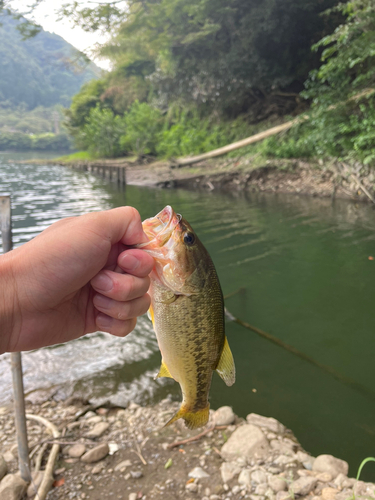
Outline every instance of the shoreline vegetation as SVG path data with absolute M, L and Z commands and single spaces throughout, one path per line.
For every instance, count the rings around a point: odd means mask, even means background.
M 46 491 L 40 491 L 48 456 L 53 446 L 56 457 L 48 500 L 124 498 L 131 500 L 144 499 L 157 499 L 170 500 L 199 498 L 203 500 L 249 499 L 254 500 L 291 500 L 307 498 L 313 500 L 353 500 L 357 498 L 375 499 L 375 484 L 364 482 L 353 477 L 357 471 L 350 471 L 347 462 L 326 454 L 314 457 L 305 451 L 292 432 L 275 419 L 251 413 L 244 419 L 235 415 L 230 407 L 222 407 L 215 411 L 210 410 L 210 420 L 206 427 L 196 431 L 188 431 L 181 420 L 168 427 L 162 427 L 179 406 L 167 398 L 152 406 L 141 406 L 132 402 L 126 409 L 104 405 L 92 405 L 81 399 L 72 397 L 62 403 L 49 399 L 37 404 L 27 403 L 30 454 L 33 465 L 33 483 L 27 485 L 17 474 L 17 449 L 13 415 L 9 407 L 0 407 L 0 426 L 3 430 L 2 449 L 0 456 L 0 494 L 7 498 L 21 498 L 27 489 L 28 498 L 35 498 L 36 491 L 45 499 Z M 54 438 L 48 432 L 48 428 L 54 428 Z

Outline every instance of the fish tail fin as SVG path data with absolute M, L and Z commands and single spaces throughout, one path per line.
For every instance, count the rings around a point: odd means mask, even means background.
M 210 406 L 208 402 L 206 407 L 202 409 L 195 412 L 189 411 L 188 407 L 182 404 L 180 408 L 176 413 L 165 425 L 164 428 L 170 425 L 182 417 L 185 421 L 185 425 L 190 429 L 193 430 L 206 425 L 209 419 L 209 410 Z

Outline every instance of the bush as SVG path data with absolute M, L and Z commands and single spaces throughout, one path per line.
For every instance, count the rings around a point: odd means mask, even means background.
M 122 155 L 123 149 L 120 145 L 120 139 L 126 132 L 126 125 L 123 117 L 116 115 L 109 109 L 102 109 L 98 106 L 90 111 L 89 117 L 82 129 L 78 134 L 76 140 L 78 146 L 88 150 L 93 156 L 106 157 L 116 157 Z
M 138 100 L 133 103 L 128 113 L 124 114 L 124 119 L 126 130 L 126 134 L 120 138 L 120 145 L 123 150 L 129 150 L 140 156 L 144 154 L 150 154 L 155 155 L 157 151 L 157 146 L 159 137 L 163 124 L 162 113 L 157 109 L 152 107 L 146 103 L 139 103 Z

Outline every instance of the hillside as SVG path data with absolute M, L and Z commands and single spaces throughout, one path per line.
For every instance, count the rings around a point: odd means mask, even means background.
M 58 104 L 69 107 L 71 97 L 78 92 L 83 83 L 95 78 L 100 74 L 100 70 L 92 62 L 87 66 L 76 49 L 59 36 L 48 32 L 42 31 L 34 37 L 23 41 L 21 35 L 17 29 L 18 21 L 3 13 L 0 17 L 0 104 L 15 107 L 23 104 L 29 111 L 39 106 L 50 107 Z

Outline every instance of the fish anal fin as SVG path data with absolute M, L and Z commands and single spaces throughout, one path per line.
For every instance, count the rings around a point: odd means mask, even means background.
M 147 312 L 148 319 L 149 318 L 151 321 L 154 327 L 154 314 L 153 309 L 151 304 Z
M 195 412 L 190 411 L 186 406 L 182 405 L 175 415 L 166 423 L 164 427 L 166 427 L 170 425 L 179 419 L 183 418 L 187 427 L 191 430 L 193 430 L 206 425 L 209 419 L 209 410 L 210 406 L 208 402 L 206 408 L 204 408 Z
M 162 361 L 161 366 L 158 374 L 155 378 L 155 379 L 163 377 L 172 378 L 173 380 L 173 376 L 170 373 L 168 368 L 163 360 Z
M 216 370 L 220 377 L 223 379 L 227 386 L 233 385 L 235 381 L 235 367 L 233 357 L 226 336 L 223 348 Z

